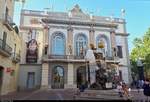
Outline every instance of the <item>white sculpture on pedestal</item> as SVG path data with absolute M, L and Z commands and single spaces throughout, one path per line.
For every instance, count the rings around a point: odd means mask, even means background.
M 90 77 L 90 84 L 92 84 L 96 82 L 96 70 L 98 70 L 99 69 L 96 63 L 94 54 L 92 49 L 90 48 L 89 50 L 88 48 L 85 58 L 88 62 L 89 61 Z

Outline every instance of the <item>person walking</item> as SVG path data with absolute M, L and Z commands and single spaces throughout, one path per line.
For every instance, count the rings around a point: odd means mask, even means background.
M 136 87 L 138 91 L 139 94 L 140 90 L 140 80 L 137 80 L 136 85 Z
M 148 79 L 146 79 L 144 83 L 143 88 L 144 89 L 143 92 L 146 97 L 147 97 L 147 101 L 149 102 L 148 96 L 149 98 L 150 94 L 150 84 Z
M 124 82 L 122 85 L 123 92 L 125 96 L 129 99 L 129 91 L 127 86 Z

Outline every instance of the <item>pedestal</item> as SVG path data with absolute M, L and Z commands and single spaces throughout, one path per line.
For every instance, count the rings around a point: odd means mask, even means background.
M 96 82 L 96 67 L 98 66 L 94 65 L 89 65 L 90 73 L 90 84 L 92 84 Z

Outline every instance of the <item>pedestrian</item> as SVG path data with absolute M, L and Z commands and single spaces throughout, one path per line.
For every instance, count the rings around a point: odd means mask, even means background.
M 139 94 L 140 88 L 140 80 L 137 80 L 136 84 L 136 88 L 137 88 Z
M 144 83 L 143 88 L 144 89 L 143 92 L 146 97 L 147 97 L 147 101 L 149 101 L 148 98 L 150 95 L 150 84 L 148 79 L 146 79 Z
M 124 82 L 122 85 L 123 92 L 126 97 L 129 98 L 129 91 L 127 86 Z
M 117 90 L 120 97 L 123 97 L 123 92 L 121 83 L 118 83 L 117 86 Z

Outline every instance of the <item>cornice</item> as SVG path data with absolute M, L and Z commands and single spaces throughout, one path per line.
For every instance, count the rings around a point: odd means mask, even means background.
M 116 32 L 116 35 L 125 36 L 129 36 L 131 34 L 127 33 L 120 33 Z
M 96 26 L 101 27 L 113 28 L 117 28 L 118 25 L 117 24 L 105 23 L 101 23 L 97 22 L 99 23 L 95 22 L 89 22 L 91 21 L 85 22 L 81 21 L 77 21 L 73 20 L 75 21 L 65 20 L 52 19 L 48 19 L 46 18 L 41 20 L 45 23 L 47 23 L 52 24 L 50 23 L 55 24 L 61 24 L 74 25 L 88 26 L 92 26 L 95 27 L 93 26 L 98 27 Z

